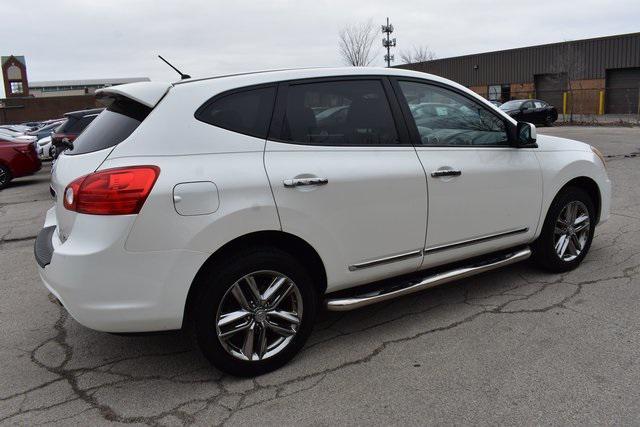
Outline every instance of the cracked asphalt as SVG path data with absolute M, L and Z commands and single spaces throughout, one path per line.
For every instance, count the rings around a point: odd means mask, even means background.
M 538 132 L 570 137 L 594 144 L 609 157 L 608 170 L 614 185 L 611 220 L 597 228 L 592 249 L 579 269 L 559 276 L 540 272 L 527 262 L 407 297 L 348 313 L 323 313 L 304 351 L 282 370 L 251 380 L 228 377 L 211 368 L 180 332 L 144 336 L 117 336 L 88 330 L 75 322 L 53 301 L 39 281 L 32 246 L 51 201 L 48 192 L 48 166 L 34 177 L 20 179 L 0 194 L 0 414 L 0 424 L 102 425 L 110 423 L 147 425 L 420 424 L 638 424 L 640 420 L 640 236 L 640 128 L 541 128 Z

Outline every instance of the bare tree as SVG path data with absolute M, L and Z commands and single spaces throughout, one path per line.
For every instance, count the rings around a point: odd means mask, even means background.
M 582 99 L 582 93 L 579 94 L 575 92 L 583 89 L 580 81 L 583 77 L 585 70 L 585 64 L 581 54 L 572 42 L 566 42 L 556 59 L 555 68 L 556 76 L 560 81 L 563 88 L 568 94 L 568 103 L 567 107 L 569 111 L 569 122 L 573 122 L 574 118 L 573 114 L 576 106 L 580 110 Z M 576 100 L 576 94 L 580 100 Z
M 436 54 L 426 46 L 415 46 L 411 49 L 403 50 L 400 51 L 400 56 L 404 64 L 415 63 L 430 61 L 436 59 Z
M 339 52 L 345 64 L 353 66 L 367 66 L 372 63 L 378 50 L 374 48 L 374 44 L 377 40 L 377 27 L 372 20 L 345 26 L 339 33 Z

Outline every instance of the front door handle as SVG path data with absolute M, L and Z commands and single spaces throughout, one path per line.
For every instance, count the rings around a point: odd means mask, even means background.
M 433 177 L 442 177 L 455 176 L 459 176 L 463 173 L 459 170 L 456 170 L 448 169 L 446 170 L 437 170 L 432 172 L 431 175 Z
M 327 178 L 312 177 L 314 178 L 301 178 L 287 179 L 283 181 L 284 186 L 288 188 L 292 188 L 300 186 L 314 186 L 325 185 L 329 182 Z

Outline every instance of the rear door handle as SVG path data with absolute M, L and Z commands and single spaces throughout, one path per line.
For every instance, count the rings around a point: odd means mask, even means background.
M 459 176 L 463 173 L 459 170 L 453 170 L 449 169 L 447 170 L 437 170 L 432 172 L 431 175 L 433 177 L 440 177 L 455 176 Z
M 312 177 L 314 178 L 301 178 L 287 179 L 283 181 L 284 186 L 288 188 L 292 188 L 300 186 L 314 186 L 325 185 L 329 182 L 327 178 Z

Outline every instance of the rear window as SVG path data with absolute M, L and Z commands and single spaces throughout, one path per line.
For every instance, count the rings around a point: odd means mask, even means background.
M 89 116 L 85 116 L 72 126 L 82 126 L 81 122 L 85 119 L 91 119 L 89 124 L 73 143 L 74 149 L 66 152 L 66 155 L 70 155 L 83 154 L 101 150 L 112 147 L 118 144 L 128 137 L 140 124 L 144 120 L 152 109 L 139 103 L 125 98 L 118 98 L 105 110 L 96 117 Z
M 240 133 L 265 139 L 267 135 L 275 98 L 275 86 L 240 91 L 214 98 L 206 103 L 195 112 L 196 119 L 218 127 Z

